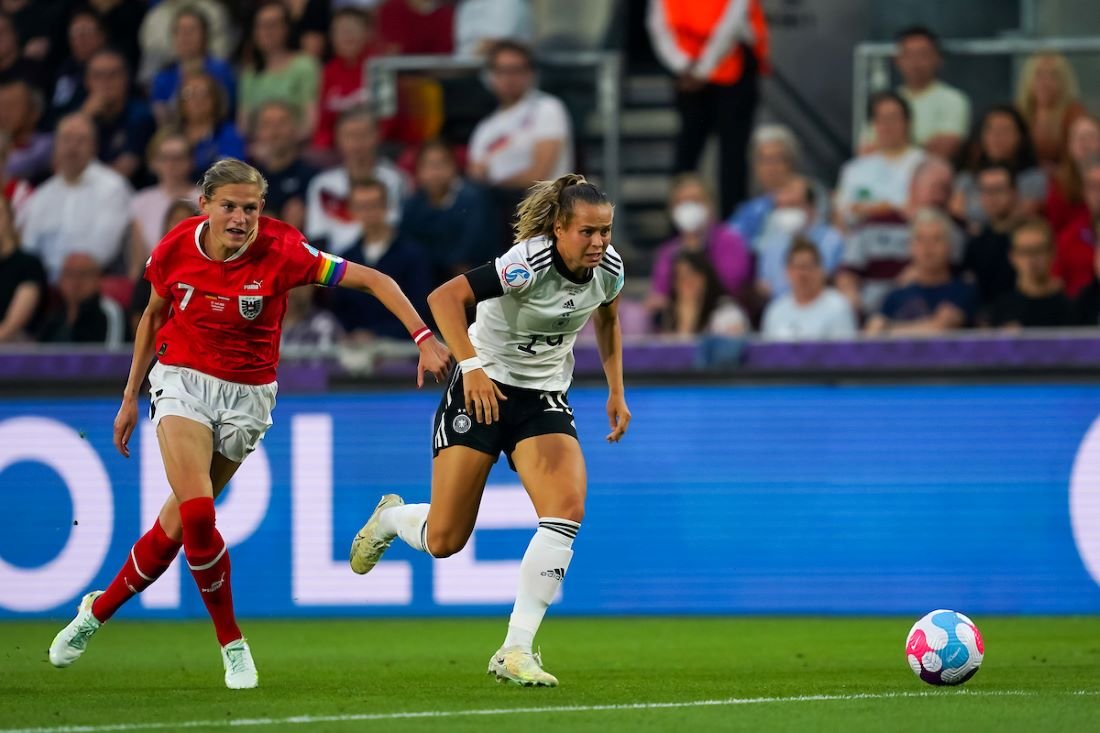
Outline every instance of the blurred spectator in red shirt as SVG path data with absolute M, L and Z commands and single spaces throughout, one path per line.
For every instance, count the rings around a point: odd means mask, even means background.
M 26 181 L 17 177 L 9 176 L 6 171 L 7 162 L 11 147 L 11 137 L 5 132 L 0 129 L 0 189 L 5 200 L 9 202 L 14 211 L 18 212 L 22 206 L 28 199 L 34 188 Z
M 1100 155 L 1100 120 L 1088 114 L 1082 114 L 1071 123 L 1065 142 L 1065 148 L 1057 169 L 1049 178 L 1048 193 L 1044 212 L 1054 231 L 1058 232 L 1073 220 L 1086 215 L 1087 209 L 1082 196 L 1081 166 L 1084 161 Z
M 369 98 L 365 75 L 365 64 L 368 58 L 379 53 L 374 22 L 370 14 L 357 8 L 341 8 L 333 14 L 329 35 L 333 56 L 324 66 L 322 74 L 318 124 L 312 141 L 313 147 L 322 150 L 331 150 L 335 143 L 335 127 L 341 113 L 349 109 L 367 102 Z
M 1064 283 L 1067 294 L 1073 298 L 1092 280 L 1094 255 L 1097 247 L 1097 226 L 1100 221 L 1100 158 L 1091 158 L 1082 165 L 1083 197 L 1088 210 L 1069 223 L 1058 235 L 1053 271 Z
M 378 32 L 385 53 L 397 55 L 436 54 L 449 54 L 453 52 L 454 16 L 454 4 L 437 0 L 384 0 L 377 10 Z

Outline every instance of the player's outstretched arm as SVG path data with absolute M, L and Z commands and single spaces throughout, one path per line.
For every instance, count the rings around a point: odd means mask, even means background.
M 609 395 L 607 409 L 611 431 L 606 438 L 609 442 L 617 442 L 624 436 L 631 419 L 631 414 L 626 404 L 623 377 L 622 342 L 621 329 L 618 314 L 618 296 L 613 301 L 596 309 L 593 317 L 599 353 L 609 388 Z
M 142 315 L 135 334 L 133 357 L 120 408 L 114 422 L 113 441 L 116 448 L 123 456 L 130 458 L 128 443 L 137 422 L 137 398 L 153 355 L 156 334 L 165 321 L 168 301 L 157 293 L 154 287 L 151 293 L 149 302 Z
M 379 300 L 384 306 L 400 320 L 415 341 L 418 333 L 426 332 L 426 327 L 421 317 L 399 286 L 392 278 L 372 268 L 354 263 L 348 262 L 346 271 L 338 286 L 368 292 Z M 433 337 L 428 337 L 418 342 L 420 357 L 417 373 L 417 385 L 422 386 L 424 372 L 432 373 L 437 382 L 446 378 L 451 362 L 451 356 L 446 346 Z
M 499 401 L 507 399 L 482 368 L 475 348 L 468 334 L 469 324 L 466 315 L 466 309 L 475 305 L 476 296 L 466 275 L 460 275 L 439 286 L 428 296 L 428 303 L 440 331 L 453 353 L 463 374 L 463 386 L 466 410 L 478 423 L 491 424 L 499 419 Z

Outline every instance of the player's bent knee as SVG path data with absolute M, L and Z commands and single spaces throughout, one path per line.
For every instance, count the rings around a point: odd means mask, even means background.
M 427 535 L 427 549 L 434 558 L 445 558 L 456 554 L 464 548 L 469 538 L 469 532 L 461 532 L 442 530 L 434 531 L 429 521 Z

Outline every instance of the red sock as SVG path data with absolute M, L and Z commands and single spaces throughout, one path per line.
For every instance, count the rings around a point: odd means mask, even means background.
M 234 616 L 230 578 L 230 562 L 226 544 L 215 526 L 215 514 L 213 498 L 197 498 L 181 503 L 180 510 L 183 528 L 184 550 L 189 567 L 199 589 L 203 601 L 214 624 L 218 640 L 222 646 L 242 637 Z
M 122 568 L 106 590 L 93 603 L 92 612 L 96 619 L 103 623 L 110 619 L 121 606 L 136 594 L 141 592 L 159 578 L 170 565 L 176 556 L 182 544 L 172 539 L 165 533 L 158 520 L 133 546 Z

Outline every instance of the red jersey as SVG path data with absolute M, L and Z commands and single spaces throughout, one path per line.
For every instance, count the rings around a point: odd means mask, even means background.
M 200 245 L 207 218 L 202 216 L 184 220 L 163 238 L 147 262 L 145 276 L 158 294 L 172 303 L 168 318 L 156 335 L 155 352 L 160 362 L 169 365 L 186 367 L 223 380 L 253 385 L 275 382 L 282 324 L 287 305 L 287 292 L 294 287 L 311 284 L 337 286 L 347 269 L 344 259 L 319 251 L 308 244 L 304 236 L 291 225 L 261 216 L 255 240 L 224 261 L 211 260 Z

